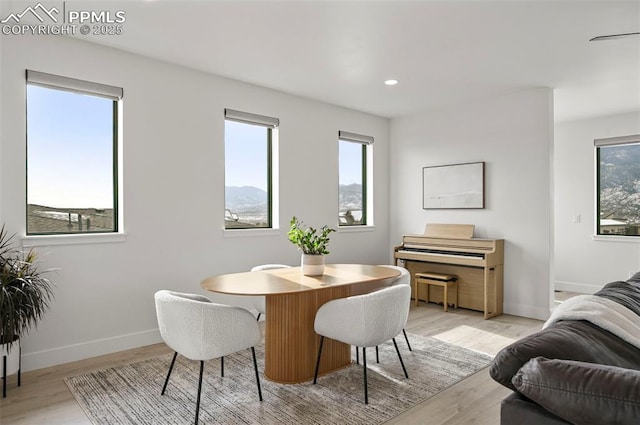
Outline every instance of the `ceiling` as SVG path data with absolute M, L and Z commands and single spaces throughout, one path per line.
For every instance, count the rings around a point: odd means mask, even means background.
M 593 42 L 587 40 L 598 35 L 640 31 L 640 1 L 484 1 L 213 1 L 139 0 L 135 1 L 66 1 L 66 9 L 125 10 L 126 18 L 121 36 L 76 36 L 82 39 L 242 81 L 390 118 L 482 99 L 534 87 L 555 88 L 555 114 L 558 121 L 640 110 L 640 37 Z M 392 88 L 382 83 L 390 77 L 401 82 Z

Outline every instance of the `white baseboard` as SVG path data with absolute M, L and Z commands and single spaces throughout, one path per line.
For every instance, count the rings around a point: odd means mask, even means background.
M 48 367 L 116 352 L 131 349 L 162 342 L 158 328 L 150 330 L 85 342 L 41 351 L 27 353 L 23 353 L 22 362 L 22 371 L 28 371 Z
M 554 289 L 562 291 L 576 292 L 586 294 L 592 294 L 600 290 L 603 286 L 589 284 L 570 282 L 558 281 L 554 281 Z

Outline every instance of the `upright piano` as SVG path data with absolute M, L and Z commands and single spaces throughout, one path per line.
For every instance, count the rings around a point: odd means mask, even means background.
M 394 247 L 394 257 L 396 266 L 401 260 L 410 273 L 414 283 L 415 273 L 428 272 L 457 275 L 458 279 L 458 307 L 481 311 L 486 319 L 502 314 L 503 310 L 503 285 L 504 239 L 482 239 L 473 237 L 474 225 L 464 224 L 430 224 L 426 225 L 425 233 L 421 235 L 404 235 L 402 245 Z M 422 300 L 439 303 L 443 302 L 443 289 L 433 285 L 429 291 L 429 300 L 425 299 L 427 292 L 425 287 L 421 284 L 417 294 L 412 283 L 412 297 Z

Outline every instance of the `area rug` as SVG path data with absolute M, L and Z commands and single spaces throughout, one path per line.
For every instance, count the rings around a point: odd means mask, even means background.
M 375 349 L 367 349 L 369 405 L 363 403 L 363 379 L 362 366 L 354 363 L 349 367 L 319 378 L 317 386 L 310 383 L 290 385 L 275 384 L 261 376 L 263 402 L 259 401 L 250 349 L 225 357 L 225 378 L 220 377 L 220 360 L 206 361 L 199 424 L 276 424 L 280 425 L 321 424 L 367 425 L 383 423 L 487 366 L 491 360 L 491 356 L 463 348 L 432 338 L 408 334 L 413 351 L 409 351 L 402 336 L 396 338 L 410 378 L 405 378 L 392 342 L 380 346 L 380 363 L 375 363 Z M 156 358 L 68 378 L 66 382 L 71 392 L 94 425 L 170 425 L 193 424 L 199 364 L 179 356 L 164 396 L 160 394 L 172 356 L 168 354 Z M 259 371 L 263 371 L 263 346 L 257 346 Z

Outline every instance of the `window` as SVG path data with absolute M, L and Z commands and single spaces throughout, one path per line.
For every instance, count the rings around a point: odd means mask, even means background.
M 27 70 L 27 170 L 26 223 L 27 235 L 95 233 L 119 232 L 118 201 L 118 107 L 123 94 L 122 89 L 110 86 Z
M 640 135 L 595 140 L 597 172 L 597 219 L 596 226 L 598 235 L 611 235 L 640 236 Z
M 229 109 L 225 109 L 225 229 L 273 228 L 273 195 L 274 151 L 277 135 L 278 119 Z
M 338 217 L 340 226 L 368 225 L 368 218 L 369 200 L 367 183 L 369 157 L 373 141 L 372 137 L 341 131 L 338 135 L 339 143 L 339 206 Z

